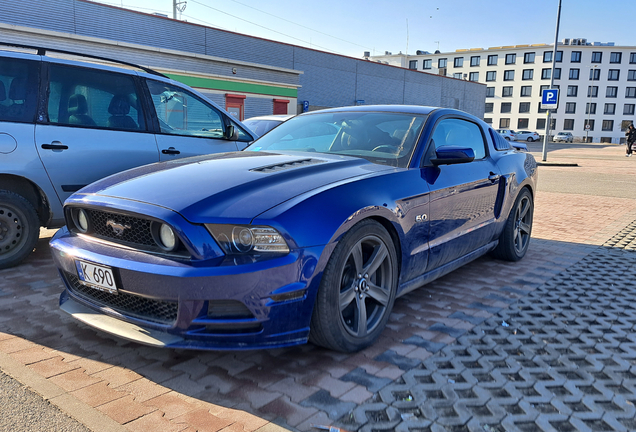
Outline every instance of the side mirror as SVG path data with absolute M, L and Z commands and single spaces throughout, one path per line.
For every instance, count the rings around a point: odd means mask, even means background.
M 225 138 L 229 140 L 234 141 L 238 140 L 238 132 L 233 125 L 227 125 L 225 131 Z
M 434 166 L 444 165 L 458 164 L 472 162 L 475 158 L 474 150 L 471 148 L 467 148 L 455 146 L 442 146 L 436 149 L 436 158 L 431 159 L 430 161 Z

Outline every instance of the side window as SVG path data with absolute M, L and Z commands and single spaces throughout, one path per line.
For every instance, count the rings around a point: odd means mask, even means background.
M 48 123 L 69 126 L 78 126 L 130 131 L 146 131 L 144 116 L 139 101 L 133 78 L 128 75 L 92 69 L 54 64 L 50 64 L 50 82 L 48 104 Z
M 27 122 L 32 123 L 35 119 L 37 94 L 38 90 L 38 71 L 39 63 L 34 61 L 0 57 L 0 120 L 11 122 Z
M 199 137 L 223 139 L 223 126 L 221 113 L 214 108 L 197 97 L 181 88 L 170 84 L 152 80 L 146 80 L 162 133 L 168 134 Z M 239 140 L 241 136 L 249 136 L 241 128 L 235 125 L 239 133 Z
M 473 149 L 476 160 L 483 159 L 486 155 L 484 139 L 480 127 L 471 122 L 459 119 L 444 119 L 438 123 L 432 137 L 436 149 L 442 146 L 448 146 L 469 147 Z

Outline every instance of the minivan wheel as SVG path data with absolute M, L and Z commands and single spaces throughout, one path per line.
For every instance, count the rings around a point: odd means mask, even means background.
M 39 222 L 37 214 L 34 208 L 30 202 L 22 196 L 10 191 L 0 190 L 0 269 L 15 266 L 27 257 L 32 251 L 39 237 Z

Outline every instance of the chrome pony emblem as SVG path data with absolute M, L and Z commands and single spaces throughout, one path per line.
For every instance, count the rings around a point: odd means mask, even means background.
M 125 229 L 130 229 L 131 227 L 130 225 L 126 224 L 127 225 L 120 224 L 112 220 L 108 220 L 106 224 L 107 227 L 111 227 L 116 235 L 120 237 L 123 235 Z

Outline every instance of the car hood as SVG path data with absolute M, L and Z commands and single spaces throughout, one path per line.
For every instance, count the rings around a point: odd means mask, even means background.
M 277 153 L 255 152 L 232 152 L 182 159 L 149 165 L 119 173 L 94 183 L 80 190 L 76 195 L 94 195 L 120 198 L 160 206 L 178 212 L 192 222 L 214 222 L 217 218 L 242 220 L 251 219 L 271 208 L 296 196 L 333 183 L 395 168 L 376 164 L 363 159 L 344 156 L 294 152 Z

